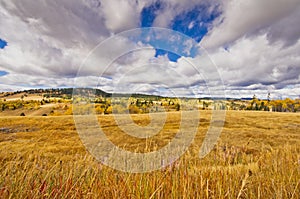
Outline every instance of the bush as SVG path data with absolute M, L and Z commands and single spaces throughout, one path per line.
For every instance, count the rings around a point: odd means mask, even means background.
M 21 116 L 25 116 L 25 113 L 22 112 L 20 115 Z
M 141 112 L 139 108 L 137 106 L 133 105 L 132 105 L 130 106 L 129 107 L 129 113 L 132 114 L 139 114 Z
M 44 113 L 42 116 L 46 116 L 48 115 Z

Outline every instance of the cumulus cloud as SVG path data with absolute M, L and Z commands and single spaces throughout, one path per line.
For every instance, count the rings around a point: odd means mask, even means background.
M 227 94 L 232 96 L 236 95 L 245 96 L 247 93 L 249 97 L 255 93 L 265 98 L 267 92 L 272 91 L 278 98 L 282 94 L 289 96 L 288 92 L 295 97 L 295 93 L 300 92 L 299 87 L 294 85 L 299 85 L 300 63 L 300 29 L 298 25 L 299 21 L 300 5 L 297 0 L 279 1 L 263 0 L 258 2 L 254 1 L 245 1 L 239 2 L 232 0 L 222 4 L 222 13 L 212 24 L 207 35 L 201 40 L 200 45 L 208 50 L 210 56 L 217 66 L 226 86 Z
M 96 4 L 96 0 L 83 0 L 76 3 L 70 0 L 58 1 L 59 0 L 49 1 L 43 0 L 39 1 L 23 0 L 25 1 L 17 0 L 7 1 L 1 2 L 2 13 L 5 13 L 6 17 L 2 21 L 4 24 L 8 19 L 6 18 L 12 18 L 7 25 L 12 25 L 17 22 L 17 24 L 10 30 L 2 30 L 7 37 L 8 35 L 7 31 L 14 31 L 15 36 L 20 31 L 19 27 L 23 24 L 25 31 L 31 34 L 35 34 L 50 42 L 51 45 L 58 46 L 70 47 L 82 44 L 93 44 L 103 36 L 108 37 L 109 33 L 104 25 L 104 15 L 101 11 L 101 4 Z
M 104 14 L 105 22 L 106 27 L 111 31 L 116 32 L 118 32 L 137 27 L 139 26 L 139 17 L 141 9 L 137 1 L 125 0 L 103 0 L 101 1 L 102 7 L 102 13 Z
M 96 1 L 88 0 L 79 2 L 75 4 L 71 1 L 28 1 L 30 0 L 20 1 L 2 1 L 0 5 L 1 25 L 0 35 L 8 41 L 8 46 L 2 50 L 0 55 L 1 61 L 0 65 L 2 69 L 7 71 L 26 74 L 50 76 L 74 76 L 80 64 L 91 48 L 108 36 L 109 32 L 104 25 L 104 19 L 100 11 L 94 5 Z
M 282 41 L 284 46 L 287 46 L 295 44 L 299 40 L 300 36 L 299 20 L 300 18 L 300 7 L 299 5 L 295 12 L 293 12 L 289 15 L 288 16 L 281 19 L 276 22 L 271 26 L 267 28 L 267 33 L 268 41 L 273 44 L 277 42 L 278 41 Z
M 70 77 L 75 76 L 79 67 L 84 59 L 96 45 L 108 38 L 115 32 L 134 27 L 138 27 L 139 17 L 140 11 L 146 3 L 142 2 L 136 3 L 129 3 L 129 1 L 109 1 L 89 0 L 81 0 L 76 2 L 69 0 L 60 1 L 58 0 L 50 1 L 42 0 L 37 2 L 29 0 L 15 0 L 11 1 L 0 1 L 0 15 L 1 19 L 0 24 L 0 36 L 8 42 L 8 46 L 1 50 L 0 57 L 0 69 L 6 71 L 13 73 L 37 75 L 43 76 Z M 113 52 L 112 56 L 125 48 L 128 43 L 116 45 L 112 44 L 103 51 L 109 52 Z
M 295 36 L 299 37 L 299 26 L 294 26 L 290 32 L 291 25 L 298 22 L 300 7 L 298 0 L 282 0 L 274 2 L 273 0 L 267 0 L 255 1 L 247 0 L 243 1 L 233 0 L 223 3 L 223 14 L 215 21 L 210 30 L 208 35 L 203 38 L 201 45 L 206 48 L 213 48 L 225 45 L 228 45 L 240 38 L 244 36 L 250 36 L 259 34 L 261 32 L 268 32 L 271 38 L 277 39 L 290 40 L 290 34 L 295 35 L 293 38 L 295 41 Z M 282 30 L 286 29 L 289 34 L 284 34 L 285 32 L 278 33 L 279 28 Z
M 285 89 L 293 85 L 300 84 L 299 73 L 300 75 L 300 41 L 293 45 L 283 48 L 281 43 L 271 44 L 270 43 L 266 34 L 249 38 L 248 37 L 244 37 L 235 42 L 230 48 L 226 50 L 222 48 L 209 53 L 210 57 L 216 65 L 227 89 L 236 90 L 244 90 L 250 93 L 260 92 L 268 93 L 268 91 L 273 90 Z M 296 87 L 292 89 L 296 92 Z M 300 92 L 299 87 L 297 92 Z
M 8 44 L 4 49 L 0 49 L 0 71 L 5 71 L 5 75 L 0 76 L 0 90 L 46 87 L 70 87 L 74 85 L 74 80 L 83 87 L 96 86 L 107 91 L 138 92 L 168 95 L 174 93 L 184 95 L 203 96 L 212 93 L 216 94 L 223 89 L 224 83 L 227 96 L 250 97 L 255 94 L 262 98 L 271 90 L 277 97 L 288 96 L 297 96 L 300 91 L 300 30 L 299 26 L 300 6 L 298 0 L 275 1 L 270 0 L 252 1 L 248 0 L 242 1 L 232 0 L 224 2 L 215 1 L 183 0 L 179 1 L 169 0 L 162 1 L 154 0 L 139 0 L 135 1 L 127 0 L 80 0 L 75 2 L 71 0 L 34 1 L 30 0 L 0 1 L 0 39 L 4 39 Z M 156 34 L 154 39 L 142 34 L 137 38 L 135 34 L 131 37 L 118 35 L 120 31 L 141 27 L 141 13 L 144 9 L 156 3 L 161 4 L 155 12 L 153 26 L 171 28 L 178 16 L 182 16 L 180 20 L 191 20 L 186 22 L 186 30 L 194 30 L 202 16 L 209 16 L 217 10 L 220 14 L 217 18 L 205 23 L 209 25 L 208 32 L 199 43 L 200 47 L 205 47 L 208 53 L 203 49 L 195 46 L 195 41 L 190 39 L 182 40 L 175 34 Z M 167 55 L 156 56 L 156 48 L 160 45 L 169 48 L 175 53 L 183 55 L 177 62 L 170 62 Z M 195 18 L 184 18 L 185 14 L 193 10 L 200 13 L 195 14 Z M 114 39 L 105 43 L 112 35 Z M 101 47 L 93 48 L 100 43 Z M 202 7 L 198 11 L 195 7 Z

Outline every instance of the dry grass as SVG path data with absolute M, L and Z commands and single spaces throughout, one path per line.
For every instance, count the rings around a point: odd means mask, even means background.
M 224 128 L 218 144 L 212 152 L 202 160 L 197 157 L 203 139 L 209 125 L 210 112 L 201 111 L 201 119 L 197 135 L 188 152 L 173 164 L 161 170 L 143 174 L 134 174 L 117 171 L 96 162 L 85 149 L 77 134 L 72 116 L 44 117 L 0 117 L 0 198 L 295 198 L 300 198 L 300 187 L 299 183 L 300 175 L 300 115 L 287 113 L 251 112 L 240 112 L 228 111 Z M 133 138 L 121 132 L 111 116 L 100 116 L 99 121 L 102 125 L 105 132 L 111 141 L 127 150 L 143 152 L 161 147 L 174 137 L 180 117 L 179 113 L 170 113 L 163 130 L 157 135 L 148 139 L 141 139 Z M 133 121 L 142 126 L 149 124 L 149 117 L 145 115 L 133 115 Z

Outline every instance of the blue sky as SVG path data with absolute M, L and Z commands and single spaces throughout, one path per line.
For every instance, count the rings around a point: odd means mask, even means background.
M 206 9 L 208 9 L 203 5 L 199 5 L 192 9 L 181 13 L 174 18 L 171 22 L 169 27 L 173 30 L 182 33 L 198 42 L 200 42 L 202 38 L 206 35 L 208 31 L 208 26 L 221 14 L 217 11 L 213 11 L 212 13 L 207 13 Z M 144 8 L 141 13 L 140 19 L 141 23 L 141 27 L 152 27 L 155 18 L 160 10 L 164 8 L 164 4 L 162 1 L 158 1 Z M 162 49 L 156 49 L 155 57 L 162 55 L 167 55 L 170 61 L 176 62 L 181 56 L 173 52 L 168 52 Z M 196 54 L 192 53 L 191 58 Z
M 4 39 L 3 41 L 0 37 L 0 49 L 4 49 L 7 45 L 7 43 Z
M 7 73 L 9 72 L 4 71 L 0 71 L 0 76 L 4 76 L 10 73 Z
M 152 26 L 156 16 L 157 16 L 157 12 L 161 9 L 163 5 L 162 4 L 160 1 L 158 1 L 142 9 L 140 19 L 141 23 L 141 27 L 150 27 Z
M 0 39 L 0 50 L 5 48 L 7 46 L 7 42 L 4 40 Z M 7 75 L 8 73 L 9 72 L 3 71 L 0 70 L 0 77 L 3 76 Z
M 225 1 L 179 0 L 121 0 L 90 0 L 71 2 L 64 0 L 55 0 L 44 2 L 15 0 L 11 1 L 0 2 L 0 91 L 26 89 L 39 87 L 72 87 L 77 73 L 82 62 L 93 48 L 110 37 L 127 30 L 146 27 L 158 27 L 178 31 L 188 37 L 192 38 L 193 42 L 173 39 L 172 34 L 162 39 L 158 37 L 147 37 L 147 31 L 137 39 L 129 41 L 121 40 L 113 45 L 107 46 L 103 53 L 110 52 L 108 56 L 113 57 L 118 55 L 133 46 L 140 45 L 139 40 L 146 49 L 132 54 L 117 63 L 103 74 L 103 89 L 109 91 L 115 89 L 113 84 L 126 74 L 128 78 L 127 84 L 123 89 L 140 89 L 151 94 L 156 92 L 154 82 L 158 82 L 157 76 L 161 75 L 164 84 L 184 95 L 189 95 L 192 90 L 202 89 L 200 93 L 205 92 L 205 85 L 201 79 L 201 75 L 189 68 L 183 60 L 195 62 L 197 66 L 207 71 L 211 69 L 204 55 L 208 54 L 223 81 L 227 95 L 231 97 L 250 97 L 254 94 L 263 98 L 269 92 L 275 97 L 298 97 L 300 92 L 300 29 L 299 25 L 300 13 L 300 5 L 298 0 L 289 0 L 274 2 L 269 0 L 236 2 L 232 0 Z M 96 74 L 104 68 L 100 58 L 96 65 L 91 65 L 84 69 L 85 82 L 86 86 L 93 85 Z M 152 65 L 147 67 L 136 69 L 139 64 Z M 152 68 L 153 63 L 159 64 L 163 68 Z M 131 71 L 139 75 L 130 75 L 125 71 Z M 184 86 L 186 82 L 190 82 L 190 86 Z M 174 74 L 167 74 L 172 70 Z
M 206 11 L 206 7 L 204 6 L 199 6 L 189 11 L 185 12 L 175 17 L 173 21 L 172 28 L 173 30 L 181 32 L 194 39 L 198 42 L 200 42 L 202 38 L 206 35 L 208 31 L 208 26 L 221 14 L 217 11 L 215 11 L 211 13 L 207 14 Z

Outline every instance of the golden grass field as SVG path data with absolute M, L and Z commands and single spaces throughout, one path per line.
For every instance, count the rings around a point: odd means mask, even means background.
M 200 125 L 194 141 L 187 152 L 178 160 L 164 169 L 147 173 L 137 174 L 121 172 L 103 165 L 95 160 L 87 151 L 83 145 L 77 133 L 72 116 L 59 116 L 53 117 L 29 116 L 23 117 L 10 116 L 0 117 L 0 198 L 263 198 L 300 198 L 300 113 L 282 113 L 239 111 L 227 111 L 225 124 L 220 138 L 213 151 L 203 159 L 199 159 L 198 154 L 204 137 L 210 123 L 211 112 L 207 111 L 201 111 Z M 147 139 L 137 139 L 124 134 L 116 124 L 112 115 L 99 116 L 99 122 L 108 138 L 116 145 L 127 150 L 137 152 L 143 152 L 157 149 L 168 143 L 174 136 L 179 126 L 180 112 L 168 113 L 163 130 L 157 135 Z M 131 116 L 139 126 L 145 126 L 150 122 L 147 114 Z

